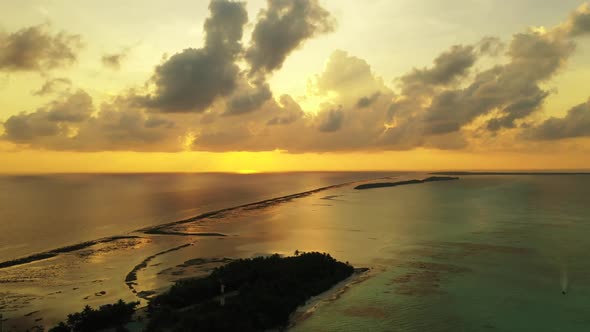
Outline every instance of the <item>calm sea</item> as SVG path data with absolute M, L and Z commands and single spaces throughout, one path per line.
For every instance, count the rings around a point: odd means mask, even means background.
M 147 226 L 170 222 L 196 215 L 201 213 L 346 182 L 387 176 L 393 173 L 326 172 L 320 173 L 234 174 L 211 173 L 207 174 L 110 174 L 90 175 L 84 174 L 17 176 L 0 176 L 0 261 L 18 257 L 67 245 L 125 233 Z
M 135 234 L 142 238 L 99 245 L 49 259 L 0 270 L 0 309 L 13 327 L 28 319 L 31 326 L 39 320 L 48 327 L 87 304 L 95 306 L 122 299 L 137 300 L 139 294 L 163 290 L 178 279 L 206 273 L 214 266 L 208 263 L 224 257 L 239 258 L 275 253 L 292 254 L 295 250 L 327 252 L 358 267 L 370 267 L 370 277 L 337 297 L 324 300 L 309 318 L 294 327 L 296 331 L 590 331 L 590 175 L 532 176 L 462 176 L 459 181 L 437 182 L 360 191 L 349 185 L 290 200 L 253 208 L 238 209 L 200 220 L 168 227 L 174 234 L 202 232 L 223 233 L 225 237 Z M 393 174 L 359 173 L 303 173 L 264 175 L 127 175 L 20 177 L 2 177 L 1 235 L 2 255 L 11 257 L 102 236 L 107 236 L 212 210 L 358 179 L 375 178 Z M 141 266 L 132 292 L 125 282 L 125 276 L 137 266 Z M 411 178 L 423 178 L 426 174 L 404 174 Z
M 338 300 L 319 308 L 314 315 L 294 330 L 303 331 L 590 331 L 590 176 L 464 176 L 461 181 L 382 189 L 344 195 L 331 208 L 338 213 L 342 229 L 356 229 L 352 242 L 363 243 L 357 248 L 335 245 L 332 249 L 337 257 L 372 266 L 380 272 L 374 277 L 353 287 Z

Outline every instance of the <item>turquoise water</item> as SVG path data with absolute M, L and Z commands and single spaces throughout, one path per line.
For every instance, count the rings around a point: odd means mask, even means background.
M 313 316 L 296 327 L 295 331 L 576 331 L 590 330 L 590 185 L 590 176 L 478 176 L 464 178 L 457 182 L 428 184 L 401 188 L 381 189 L 359 194 L 349 203 L 355 205 L 356 213 L 367 216 L 362 223 L 363 229 L 371 229 L 375 220 L 389 220 L 390 229 L 381 233 L 389 244 L 381 248 L 378 257 L 366 257 L 365 263 L 383 271 L 353 288 L 336 301 L 320 306 Z M 562 288 L 566 288 L 567 294 L 562 296 Z

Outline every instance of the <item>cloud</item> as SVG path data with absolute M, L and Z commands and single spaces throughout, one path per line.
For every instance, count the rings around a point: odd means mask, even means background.
M 142 151 L 177 151 L 181 149 L 179 138 L 183 135 L 182 128 L 178 128 L 173 120 L 154 115 L 148 115 L 140 110 L 134 108 L 123 100 L 116 100 L 110 103 L 102 105 L 101 110 L 96 113 L 91 97 L 85 91 L 79 90 L 77 92 L 57 99 L 31 113 L 21 113 L 10 117 L 3 123 L 4 133 L 0 138 L 17 144 L 54 150 L 91 151 L 114 151 L 119 150 Z
M 492 131 L 496 131 L 502 128 L 515 128 L 515 121 L 526 117 L 535 111 L 539 110 L 546 97 L 550 94 L 546 91 L 538 90 L 536 94 L 533 94 L 529 97 L 524 97 L 510 104 L 502 110 L 503 115 L 489 120 L 486 128 Z
M 590 3 L 583 3 L 570 17 L 570 18 L 566 24 L 569 31 L 568 31 L 571 36 L 576 37 L 587 35 L 590 35 Z
M 91 151 L 178 151 L 182 148 L 180 140 L 183 133 L 181 129 L 177 127 L 174 121 L 155 115 L 147 115 L 138 109 L 120 109 L 121 105 L 112 104 L 104 106 L 96 116 L 92 117 L 81 126 L 76 136 L 72 137 L 70 144 L 64 147 L 69 150 Z
M 269 86 L 266 82 L 256 82 L 254 88 L 248 85 L 244 90 L 239 92 L 229 100 L 227 108 L 225 112 L 226 115 L 236 115 L 254 111 L 258 109 L 268 100 L 273 96 Z
M 590 137 L 590 98 L 586 103 L 582 103 L 570 109 L 565 117 L 560 118 L 554 117 L 547 119 L 538 125 L 526 129 L 523 135 L 525 138 L 537 140 L 559 140 L 568 138 L 585 137 Z
M 101 57 L 101 61 L 104 66 L 111 69 L 115 70 L 119 70 L 121 66 L 121 63 L 127 58 L 129 51 L 129 49 L 124 49 L 122 52 L 118 53 L 105 54 Z
M 484 37 L 477 45 L 478 52 L 481 54 L 485 54 L 493 56 L 498 56 L 504 50 L 505 46 L 503 42 L 499 38 L 495 37 Z
M 333 31 L 335 27 L 335 21 L 329 12 L 322 7 L 317 0 L 268 0 L 268 8 L 261 11 L 257 22 L 252 33 L 251 44 L 247 50 L 245 56 L 251 66 L 250 70 L 251 74 L 258 73 L 268 73 L 281 68 L 283 63 L 288 55 L 303 44 L 306 40 L 320 34 Z
M 316 114 L 304 112 L 294 99 L 287 95 L 282 96 L 278 102 L 271 98 L 255 112 L 245 113 L 235 117 L 218 117 L 213 120 L 209 117 L 207 124 L 199 127 L 196 132 L 196 138 L 192 148 L 203 151 L 261 151 L 279 149 L 294 153 L 314 151 L 345 151 L 359 149 L 378 149 L 379 137 L 384 133 L 388 107 L 391 101 L 392 93 L 372 71 L 370 66 L 363 60 L 342 51 L 335 51 L 330 58 L 323 72 L 316 76 L 312 89 L 322 96 L 335 96 Z M 371 104 L 361 108 L 356 107 L 359 99 L 369 94 L 373 100 Z
M 137 98 L 140 104 L 158 112 L 169 113 L 191 112 L 196 113 L 206 112 L 217 100 L 227 105 L 224 114 L 229 115 L 241 114 L 256 111 L 273 96 L 266 79 L 267 74 L 280 67 L 287 56 L 308 39 L 316 35 L 333 30 L 333 20 L 329 13 L 319 5 L 318 0 L 268 1 L 268 8 L 262 11 L 254 28 L 249 48 L 245 51 L 242 45 L 243 29 L 248 20 L 245 3 L 222 0 L 214 0 L 209 4 L 210 14 L 204 25 L 206 37 L 204 47 L 199 49 L 190 48 L 174 55 L 157 67 L 151 81 L 154 88 L 153 93 Z M 245 58 L 250 68 L 243 70 L 236 64 Z M 246 76 L 244 71 L 249 71 L 250 75 Z
M 152 79 L 155 89 L 154 94 L 139 98 L 140 103 L 148 107 L 163 112 L 203 112 L 210 106 L 217 97 L 226 96 L 234 91 L 240 76 L 240 70 L 235 62 L 242 48 L 241 43 L 243 28 L 247 21 L 247 15 L 245 3 L 219 0 L 213 0 L 209 7 L 211 13 L 209 18 L 205 21 L 204 28 L 206 34 L 204 47 L 199 49 L 190 48 L 174 55 L 158 66 Z
M 364 108 L 369 106 L 375 102 L 378 98 L 380 96 L 380 92 L 376 92 L 369 96 L 364 96 L 359 99 L 356 105 L 358 109 L 359 108 Z
M 71 80 L 67 78 L 50 78 L 52 79 L 47 79 L 41 88 L 33 93 L 32 95 L 43 96 L 54 93 L 59 90 L 63 89 L 67 90 L 72 84 Z
M 55 122 L 68 122 L 75 123 L 82 122 L 89 118 L 93 108 L 92 98 L 85 91 L 79 90 L 79 91 L 64 98 L 52 102 L 44 109 L 39 110 L 42 112 L 47 112 L 49 120 Z
M 337 96 L 335 102 L 340 104 L 357 105 L 362 98 L 376 98 L 381 94 L 386 95 L 392 91 L 384 84 L 382 79 L 378 77 L 373 73 L 369 64 L 364 60 L 354 56 L 350 55 L 346 52 L 341 50 L 337 50 L 332 53 L 327 62 L 325 69 L 321 74 L 316 76 L 314 88 L 317 94 L 326 95 L 334 92 Z
M 561 69 L 575 49 L 575 44 L 556 30 L 547 32 L 532 30 L 514 35 L 506 53 L 509 60 L 506 64 L 498 65 L 477 74 L 465 88 L 445 89 L 434 95 L 432 102 L 424 111 L 425 133 L 433 135 L 449 133 L 459 131 L 463 126 L 472 123 L 477 117 L 494 115 L 487 128 L 494 131 L 503 128 L 514 128 L 516 121 L 525 118 L 540 108 L 549 93 L 542 88 L 541 84 L 554 76 Z
M 12 116 L 3 124 L 5 133 L 2 137 L 3 139 L 17 143 L 33 143 L 37 141 L 39 137 L 45 137 L 58 135 L 60 131 L 60 128 L 58 124 L 49 120 L 46 113 L 42 112 L 36 112 L 34 113 L 26 114 L 22 113 L 17 115 Z
M 318 121 L 319 123 L 318 127 L 320 131 L 325 133 L 332 132 L 339 130 L 342 126 L 345 114 L 340 107 L 337 109 L 331 109 L 327 111 L 321 112 L 318 117 Z
M 9 117 L 3 125 L 5 133 L 2 138 L 17 143 L 38 143 L 45 138 L 63 135 L 67 136 L 72 124 L 80 123 L 88 119 L 93 110 L 92 99 L 85 91 L 79 91 L 75 93 L 53 101 L 43 107 L 32 113 L 22 113 Z
M 444 52 L 434 60 L 434 64 L 433 68 L 415 69 L 410 73 L 401 78 L 402 83 L 406 88 L 414 86 L 415 84 L 428 85 L 445 85 L 451 83 L 457 79 L 465 76 L 470 68 L 475 64 L 477 57 L 474 47 L 470 45 L 466 46 L 460 45 L 455 45 L 449 50 Z
M 116 97 L 97 111 L 90 105 L 89 116 L 77 123 L 65 118 L 65 114 L 54 112 L 49 113 L 44 109 L 15 116 L 4 123 L 5 131 L 4 139 L 20 144 L 50 149 L 92 151 L 103 150 L 174 151 L 191 142 L 191 135 L 197 136 L 200 142 L 193 147 L 205 146 L 211 150 L 219 146 L 223 149 L 244 144 L 243 138 L 269 131 L 276 136 L 281 129 L 299 123 L 303 125 L 304 112 L 291 96 L 281 96 L 278 102 L 273 99 L 265 74 L 246 76 L 247 69 L 242 69 L 236 64 L 243 60 L 242 34 L 247 20 L 246 3 L 222 0 L 214 0 L 209 4 L 210 14 L 204 23 L 205 41 L 203 48 L 189 48 L 166 59 L 156 67 L 147 92 L 136 89 Z M 323 17 L 324 13 L 315 1 L 301 1 L 292 6 L 285 3 L 281 5 L 289 11 L 289 19 L 295 19 L 295 15 L 312 25 L 317 24 L 315 16 Z M 12 128 L 16 128 L 19 121 L 30 129 L 24 137 L 16 137 Z M 272 141 L 262 145 L 256 138 L 248 149 L 256 149 L 274 146 Z M 107 65 L 117 65 L 118 56 L 105 59 Z M 55 82 L 47 82 L 47 87 L 40 90 L 47 94 Z M 269 2 L 269 13 L 277 10 L 277 3 Z M 305 38 L 312 37 L 307 31 L 296 44 L 301 44 Z M 320 28 L 307 27 L 316 31 Z
M 48 25 L 39 25 L 25 28 L 9 34 L 4 33 L 0 33 L 0 71 L 16 72 L 17 71 L 45 71 L 60 67 L 65 67 L 71 65 L 76 62 L 79 51 L 82 47 L 81 37 L 63 32 L 52 34 L 48 29 Z
M 283 95 L 280 99 L 280 105 L 277 106 L 281 107 L 272 115 L 273 117 L 266 121 L 266 126 L 279 126 L 288 125 L 304 117 L 305 113 L 298 104 L 291 96 L 287 95 Z
M 228 100 L 225 115 L 231 115 L 242 114 L 259 110 L 272 96 L 272 92 L 266 80 L 268 74 L 281 67 L 287 56 L 294 50 L 302 45 L 308 39 L 318 34 L 332 31 L 334 22 L 329 13 L 319 5 L 318 0 L 297 0 L 293 1 L 278 0 L 267 2 L 268 8 L 261 11 L 253 31 L 249 48 L 245 52 L 245 59 L 250 65 L 250 83 L 244 75 L 237 90 Z M 275 123 L 275 120 L 269 120 L 270 123 Z
M 205 42 L 202 48 L 189 48 L 170 57 L 158 65 L 147 89 L 123 94 L 96 109 L 82 97 L 68 93 L 34 112 L 14 115 L 4 123 L 4 139 L 19 144 L 50 149 L 89 151 L 116 150 L 152 151 L 177 151 L 185 147 L 200 151 L 266 151 L 278 149 L 292 153 L 315 152 L 406 150 L 422 147 L 433 149 L 508 148 L 537 141 L 589 136 L 588 103 L 576 106 L 564 118 L 541 119 L 546 100 L 553 94 L 552 81 L 566 65 L 575 50 L 577 37 L 582 35 L 584 7 L 570 16 L 567 21 L 552 28 L 532 28 L 516 34 L 505 44 L 496 38 L 486 37 L 472 44 L 453 45 L 433 58 L 431 65 L 412 69 L 394 81 L 393 87 L 386 85 L 365 60 L 341 50 L 335 50 L 326 61 L 325 68 L 308 81 L 309 97 L 320 101 L 316 111 L 303 110 L 297 101 L 300 97 L 274 96 L 267 77 L 281 66 L 286 56 L 309 38 L 331 29 L 331 15 L 323 12 L 316 1 L 270 1 L 254 26 L 252 42 L 247 49 L 242 46 L 242 36 L 247 17 L 244 3 L 220 0 L 213 0 L 210 5 L 211 14 L 204 24 Z M 285 28 L 286 22 L 292 22 L 292 31 Z M 273 38 L 281 39 L 279 43 L 272 43 Z

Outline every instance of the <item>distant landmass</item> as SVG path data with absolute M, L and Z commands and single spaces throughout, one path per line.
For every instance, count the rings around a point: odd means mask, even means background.
M 438 175 L 459 176 L 459 175 L 463 176 L 478 175 L 590 175 L 590 172 L 549 172 L 545 171 L 539 172 L 475 172 L 453 171 L 447 172 L 434 172 L 429 174 Z
M 422 180 L 416 179 L 403 181 L 393 182 L 385 182 L 371 183 L 359 185 L 353 189 L 362 190 L 388 187 L 391 187 L 414 184 L 419 184 L 429 182 L 445 181 L 458 180 L 460 177 L 448 176 L 432 176 Z

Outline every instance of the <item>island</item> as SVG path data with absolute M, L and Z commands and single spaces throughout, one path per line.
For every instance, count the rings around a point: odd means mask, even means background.
M 447 176 L 433 176 L 421 180 L 417 179 L 403 181 L 393 182 L 385 182 L 369 183 L 358 185 L 354 189 L 358 190 L 362 190 L 378 188 L 391 187 L 406 185 L 414 184 L 418 184 L 430 182 L 444 181 L 459 180 L 459 177 Z
M 207 277 L 177 281 L 169 290 L 151 299 L 147 308 L 147 318 L 143 324 L 146 331 L 261 331 L 286 327 L 293 312 L 311 298 L 330 289 L 335 285 L 351 276 L 356 271 L 350 264 L 337 261 L 328 254 L 316 252 L 300 253 L 296 251 L 294 256 L 283 257 L 277 254 L 269 256 L 234 260 L 227 264 L 217 268 Z M 81 313 L 70 314 L 66 322 L 61 323 L 49 331 L 56 332 L 79 331 L 99 331 L 107 328 L 125 330 L 125 326 L 132 318 L 137 303 L 126 303 L 120 300 L 117 304 L 103 306 L 96 310 L 87 306 Z
M 513 176 L 523 175 L 554 176 L 561 176 L 568 175 L 576 176 L 583 175 L 587 176 L 590 175 L 590 172 L 577 172 L 573 171 L 565 172 L 554 172 L 538 171 L 530 172 L 526 171 L 518 172 L 511 171 L 499 172 L 480 172 L 458 171 L 450 171 L 446 172 L 435 172 L 430 174 L 437 175 L 458 175 L 467 176 L 498 175 L 500 176 L 505 175 L 509 175 Z

